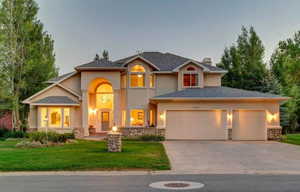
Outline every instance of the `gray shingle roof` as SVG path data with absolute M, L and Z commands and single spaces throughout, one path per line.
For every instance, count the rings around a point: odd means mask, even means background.
M 72 72 L 61 75 L 57 77 L 53 78 L 47 81 L 50 82 L 55 82 L 59 81 L 64 78 L 72 74 L 73 73 L 74 73 L 74 71 Z
M 37 101 L 36 101 L 32 103 L 47 104 L 70 104 L 74 105 L 75 104 L 79 104 L 79 103 L 73 100 L 66 96 L 49 96 L 47 97 L 46 97 Z
M 117 67 L 121 67 L 121 65 L 105 59 L 98 59 L 100 60 L 95 60 L 91 62 L 81 65 L 77 66 L 76 69 L 92 68 L 99 67 L 99 68 L 102 67 L 113 67 L 111 68 Z
M 186 89 L 179 91 L 174 92 L 153 97 L 153 99 L 157 99 L 176 98 L 191 98 L 189 99 L 198 98 L 202 99 L 201 98 L 205 99 L 208 98 L 212 99 L 227 98 L 269 98 L 278 99 L 282 99 L 286 98 L 278 95 L 276 95 L 267 93 L 263 93 L 255 91 L 249 91 L 240 89 L 225 87 L 205 87 L 203 88 L 196 88 Z
M 134 55 L 123 59 L 118 60 L 113 63 L 116 63 L 121 64 L 121 65 L 125 63 L 129 60 L 137 56 L 140 56 L 144 58 L 149 61 L 160 69 L 160 71 L 171 71 L 184 63 L 192 59 L 187 58 L 176 55 L 171 53 L 151 52 L 142 52 L 144 53 Z M 210 65 L 197 61 L 206 67 L 211 71 L 217 72 L 220 71 L 224 71 L 224 69 L 219 68 L 215 66 Z

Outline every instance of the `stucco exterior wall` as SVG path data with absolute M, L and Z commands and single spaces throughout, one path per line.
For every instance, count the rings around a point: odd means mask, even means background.
M 220 74 L 213 74 L 205 73 L 204 76 L 204 87 L 209 86 L 221 86 L 221 79 L 222 75 Z
M 67 88 L 68 88 L 75 92 L 79 94 L 81 93 L 81 77 L 80 73 L 78 73 L 69 78 L 61 82 L 60 84 Z
M 155 91 L 156 91 L 155 95 L 159 95 L 166 94 L 172 92 L 177 91 L 178 86 L 177 85 L 178 81 L 177 77 L 177 73 L 175 74 L 156 74 L 156 84 Z
M 32 98 L 31 102 L 34 102 L 49 96 L 66 96 L 75 101 L 78 101 L 78 97 L 75 96 L 64 89 L 58 86 L 55 86 L 51 88 L 40 94 L 33 98 Z

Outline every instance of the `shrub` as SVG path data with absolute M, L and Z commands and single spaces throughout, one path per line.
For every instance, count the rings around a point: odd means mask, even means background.
M 140 136 L 140 139 L 143 141 L 164 141 L 165 139 L 165 137 L 164 136 L 152 135 L 142 135 L 144 136 Z
M 4 135 L 5 138 L 25 138 L 26 137 L 26 133 L 22 131 L 7 131 Z
M 10 131 L 4 128 L 0 128 L 0 138 L 3 137 L 4 137 L 4 135 L 8 132 Z
M 43 144 L 48 143 L 46 142 L 60 143 L 64 143 L 70 138 L 75 138 L 70 134 L 61 134 L 54 132 L 47 132 L 49 133 L 43 132 L 33 132 L 29 134 L 29 137 L 30 141 L 34 141 L 39 142 Z
M 68 138 L 66 139 L 75 139 L 75 134 L 73 133 L 66 133 L 62 135 L 64 135 Z
M 165 137 L 164 136 L 152 135 L 145 135 L 141 136 L 137 136 L 133 137 L 134 136 L 123 137 L 123 140 L 128 141 L 164 141 L 165 139 Z

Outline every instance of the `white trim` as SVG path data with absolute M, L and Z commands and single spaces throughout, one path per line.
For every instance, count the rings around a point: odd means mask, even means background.
M 205 97 L 207 98 L 199 97 L 165 97 L 163 98 L 150 98 L 150 100 L 255 100 L 253 99 L 262 100 L 286 100 L 289 98 L 285 97 L 270 98 L 264 97 L 212 97 Z
M 200 82 L 201 84 L 200 77 L 200 73 L 197 71 L 183 71 L 181 72 L 182 80 L 181 78 L 182 84 L 182 88 L 199 88 L 201 87 Z M 197 85 L 195 86 L 185 86 L 184 83 L 184 75 L 186 74 L 190 75 L 194 74 L 197 75 Z M 191 77 L 190 79 L 190 84 L 191 82 Z
M 152 73 L 157 74 L 155 73 L 160 74 L 170 74 L 175 72 L 173 71 L 154 71 L 150 73 Z
M 59 103 L 30 103 L 30 105 L 39 106 L 80 106 L 80 104 L 73 104 Z
M 76 74 L 79 72 L 76 71 L 74 71 L 72 72 L 68 75 L 61 79 L 57 81 L 48 81 L 46 82 L 52 83 L 56 83 L 61 82 Z
M 141 56 L 137 55 L 139 56 L 136 56 L 132 58 L 125 62 L 122 66 L 125 66 L 132 61 L 138 59 L 144 60 L 146 62 L 156 69 L 159 70 L 161 70 L 151 62 L 150 61 L 146 59 Z
M 113 69 L 117 70 L 121 70 L 120 69 L 124 70 L 127 68 L 125 67 L 75 67 L 75 69 L 80 71 L 81 70 L 96 70 L 94 69 L 103 70 L 103 69 L 106 70 L 115 70 Z
M 190 63 L 192 63 L 204 69 L 204 72 L 209 72 L 210 70 L 206 67 L 200 63 L 194 60 L 189 60 L 185 62 L 174 69 L 173 70 L 174 72 L 178 72 L 180 68 L 181 68 L 186 65 Z

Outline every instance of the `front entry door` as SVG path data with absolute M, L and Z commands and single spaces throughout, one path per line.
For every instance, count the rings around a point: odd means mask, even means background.
M 101 125 L 102 131 L 109 131 L 110 114 L 109 112 L 101 112 Z

